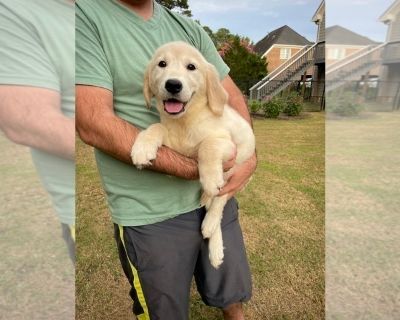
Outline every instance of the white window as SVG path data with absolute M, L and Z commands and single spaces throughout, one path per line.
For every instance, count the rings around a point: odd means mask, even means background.
M 291 56 L 291 49 L 289 48 L 281 48 L 280 51 L 280 59 L 282 60 L 286 60 L 290 58 Z
M 340 60 L 344 58 L 345 56 L 345 49 L 343 48 L 331 48 L 329 49 L 328 50 L 328 59 L 333 60 Z

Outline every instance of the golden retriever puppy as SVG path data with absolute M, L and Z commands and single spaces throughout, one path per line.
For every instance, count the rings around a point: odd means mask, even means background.
M 211 264 L 217 269 L 223 261 L 223 245 L 221 228 L 220 224 L 224 207 L 227 201 L 227 196 L 217 196 L 220 190 L 225 184 L 223 169 L 223 162 L 229 160 L 237 149 L 236 163 L 239 164 L 251 157 L 255 149 L 255 138 L 250 125 L 233 109 L 227 103 L 227 94 L 221 84 L 215 67 L 207 62 L 198 50 L 184 42 L 172 42 L 162 46 L 156 51 L 147 68 L 144 81 L 144 97 L 149 108 L 152 97 L 156 98 L 161 123 L 154 124 L 139 133 L 132 148 L 131 156 L 133 162 L 138 168 L 151 165 L 151 160 L 156 158 L 157 150 L 161 145 L 165 145 L 186 156 L 198 159 L 199 177 L 204 193 L 201 201 L 206 205 L 207 213 L 202 224 L 202 233 L 204 238 L 209 238 L 209 256 Z

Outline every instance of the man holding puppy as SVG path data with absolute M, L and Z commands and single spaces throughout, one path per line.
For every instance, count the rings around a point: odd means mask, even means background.
M 106 0 L 100 1 L 78 0 L 76 14 L 76 104 L 77 110 L 76 123 L 79 134 L 84 142 L 95 147 L 96 161 L 107 197 L 115 228 L 115 233 L 122 266 L 132 286 L 131 296 L 134 301 L 133 310 L 139 319 L 188 319 L 190 283 L 194 274 L 199 293 L 206 304 L 223 309 L 224 319 L 244 319 L 241 303 L 249 300 L 251 295 L 251 279 L 238 218 L 236 199 L 232 198 L 225 207 L 222 227 L 225 249 L 224 262 L 217 271 L 210 265 L 206 241 L 202 239 L 200 228 L 206 210 L 200 206 L 201 189 L 198 179 L 198 170 L 196 160 L 185 157 L 166 147 L 159 148 L 157 156 L 150 167 L 140 171 L 133 166 L 130 156 L 132 146 L 139 131 L 160 120 L 155 108 L 146 109 L 143 94 L 143 77 L 146 66 L 156 49 L 165 43 L 179 40 L 187 42 L 199 49 L 205 58 L 217 68 L 223 85 L 229 96 L 229 104 L 247 120 L 251 121 L 243 96 L 228 75 L 229 69 L 223 62 L 205 31 L 196 23 L 168 10 L 151 0 Z M 238 167 L 221 192 L 230 196 L 245 185 L 256 167 L 255 154 L 251 159 Z M 233 165 L 231 161 L 225 164 L 227 170 Z

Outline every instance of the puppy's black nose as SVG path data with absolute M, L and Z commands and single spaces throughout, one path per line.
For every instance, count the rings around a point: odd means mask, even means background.
M 169 92 L 173 94 L 175 94 L 179 93 L 182 89 L 182 85 L 181 81 L 180 81 L 176 79 L 170 79 L 166 81 L 165 85 L 165 89 Z

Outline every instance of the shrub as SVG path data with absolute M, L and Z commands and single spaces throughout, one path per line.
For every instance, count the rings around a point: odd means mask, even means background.
M 341 94 L 335 95 L 330 95 L 328 98 L 327 111 L 341 116 L 357 116 L 360 112 L 364 110 L 364 106 L 359 102 L 361 98 L 356 94 L 352 92 L 346 92 Z
M 282 111 L 285 107 L 285 102 L 282 98 L 278 97 L 275 97 L 270 100 L 263 103 L 262 104 L 262 109 L 266 118 L 277 118 Z
M 257 100 L 250 100 L 248 104 L 251 114 L 252 112 L 253 114 L 258 112 L 261 108 L 261 102 Z
M 300 114 L 302 110 L 303 106 L 303 99 L 298 93 L 294 92 L 293 92 L 286 97 L 286 103 L 284 108 L 283 111 L 285 113 L 289 116 L 296 116 Z

